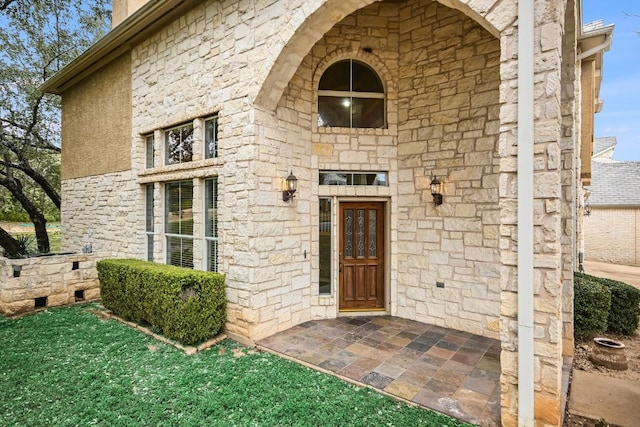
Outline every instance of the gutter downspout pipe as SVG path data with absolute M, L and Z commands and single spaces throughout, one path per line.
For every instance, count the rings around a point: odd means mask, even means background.
M 517 176 L 517 218 L 518 252 L 517 256 L 518 298 L 518 427 L 534 427 L 534 288 L 533 213 L 534 191 L 534 38 L 534 0 L 518 0 L 518 87 Z

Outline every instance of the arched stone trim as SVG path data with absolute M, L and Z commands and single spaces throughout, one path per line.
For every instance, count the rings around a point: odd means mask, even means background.
M 285 40 L 280 50 L 274 45 L 273 64 L 265 78 L 254 101 L 257 106 L 267 110 L 275 109 L 287 85 L 305 56 L 316 42 L 337 23 L 350 14 L 379 0 L 328 0 L 316 9 L 308 12 L 306 7 L 302 13 L 307 15 L 302 23 L 287 41 Z M 496 37 L 513 24 L 517 18 L 517 4 L 512 0 L 435 0 L 444 5 L 455 9 L 468 16 Z

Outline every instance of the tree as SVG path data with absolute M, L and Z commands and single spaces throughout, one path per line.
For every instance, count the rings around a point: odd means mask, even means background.
M 46 216 L 47 206 L 60 210 L 59 170 L 60 134 L 60 97 L 42 93 L 38 89 L 44 82 L 108 31 L 110 19 L 110 0 L 0 0 L 0 186 L 29 216 L 35 228 L 38 251 L 49 252 L 49 241 L 46 229 Z M 0 244 L 8 256 L 20 256 L 15 251 L 17 241 L 2 229 L 0 233 Z

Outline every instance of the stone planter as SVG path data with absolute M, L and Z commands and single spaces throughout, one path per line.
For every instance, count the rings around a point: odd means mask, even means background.
M 605 338 L 594 338 L 594 347 L 591 354 L 590 359 L 594 364 L 600 365 L 610 369 L 619 370 L 626 370 L 628 366 L 624 349 L 625 347 L 623 343 L 613 340 Z
M 103 257 L 98 254 L 89 253 L 85 254 L 65 253 L 67 254 L 48 254 L 41 256 L 22 259 L 9 259 L 0 257 L 0 314 L 12 316 L 31 312 L 49 307 L 72 304 L 76 302 L 96 300 L 100 298 L 100 291 L 95 262 Z

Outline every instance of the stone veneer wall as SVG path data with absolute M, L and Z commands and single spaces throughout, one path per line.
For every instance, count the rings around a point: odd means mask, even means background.
M 640 265 L 640 208 L 634 207 L 625 208 L 621 207 L 601 207 L 593 206 L 590 216 L 584 217 L 585 251 L 585 258 L 589 260 L 628 265 Z
M 130 171 L 74 179 L 62 180 L 62 186 L 61 233 L 63 237 L 61 250 L 67 252 L 81 252 L 86 245 L 91 245 L 92 250 L 113 257 L 126 257 L 141 258 L 144 253 L 144 244 L 140 237 L 144 230 L 144 217 L 143 213 L 144 201 L 142 190 Z
M 82 302 L 100 299 L 100 292 L 96 266 L 96 261 L 104 257 L 99 254 L 91 254 L 66 254 L 35 257 L 24 259 L 9 259 L 0 257 L 0 313 L 7 315 L 15 315 L 35 311 L 35 298 L 46 298 L 46 307 L 65 305 L 77 302 L 75 291 L 84 291 Z
M 394 4 L 377 3 L 366 7 L 345 18 L 326 33 L 305 58 L 290 82 L 277 110 L 286 143 L 279 147 L 287 160 L 299 150 L 308 152 L 308 148 L 295 141 L 311 139 L 310 173 L 312 241 L 317 242 L 317 196 L 328 196 L 380 198 L 388 201 L 390 245 L 387 258 L 390 273 L 389 297 L 393 314 L 489 336 L 498 337 L 499 288 L 497 163 L 494 159 L 498 132 L 499 41 L 461 13 L 437 4 L 411 1 L 404 8 Z M 324 69 L 337 60 L 351 57 L 367 62 L 380 74 L 387 91 L 387 129 L 362 129 L 318 128 L 316 116 L 316 92 L 318 81 Z M 326 187 L 318 185 L 318 170 L 390 171 L 390 188 Z M 317 296 L 317 244 L 311 246 L 312 263 L 311 312 L 318 317 L 334 317 L 337 311 L 335 294 L 331 297 Z M 444 205 L 437 210 L 433 207 L 429 187 L 432 172 L 448 178 Z M 268 320 L 280 318 L 278 310 L 269 310 Z M 446 282 L 444 290 L 434 288 L 436 280 Z M 305 127 L 311 125 L 311 135 Z
M 561 424 L 563 345 L 562 341 L 563 315 L 562 299 L 563 275 L 562 223 L 563 205 L 567 202 L 562 193 L 564 171 L 562 161 L 562 106 L 561 75 L 566 2 L 536 0 L 534 22 L 534 99 L 534 143 L 533 150 L 534 178 L 533 211 L 534 227 L 534 269 L 533 274 L 534 338 L 533 359 L 535 403 L 535 423 L 539 426 L 557 426 Z M 501 216 L 500 220 L 501 296 L 501 311 L 500 326 L 502 346 L 501 360 L 502 412 L 502 425 L 509 426 L 518 424 L 518 358 L 520 349 L 518 338 L 518 267 L 517 175 L 518 171 L 517 150 L 517 112 L 518 62 L 517 27 L 501 32 L 501 98 L 499 151 L 501 172 L 499 186 Z
M 257 33 L 269 30 L 274 37 L 278 29 L 267 25 L 271 15 L 259 13 L 270 5 L 243 1 L 226 3 L 209 1 L 194 5 L 193 9 L 132 49 L 132 77 L 133 133 L 132 167 L 139 184 L 157 183 L 155 213 L 157 234 L 156 256 L 163 257 L 162 238 L 164 212 L 162 186 L 165 182 L 188 179 L 194 180 L 194 208 L 198 210 L 203 196 L 198 184 L 200 179 L 218 176 L 219 263 L 220 271 L 226 274 L 228 309 L 227 332 L 254 340 L 262 336 L 254 330 L 260 320 L 254 307 L 262 307 L 254 296 L 260 288 L 262 277 L 283 274 L 284 269 L 303 268 L 291 261 L 291 248 L 303 246 L 297 236 L 305 233 L 299 227 L 293 240 L 285 234 L 292 223 L 298 224 L 295 210 L 281 200 L 280 181 L 289 171 L 272 167 L 264 169 L 254 161 L 260 156 L 260 148 L 254 143 L 258 112 L 254 111 L 247 98 L 247 93 L 252 87 L 256 64 L 260 59 L 268 37 L 260 38 Z M 196 120 L 196 154 L 193 162 L 175 165 L 165 165 L 161 154 L 164 144 L 163 129 Z M 199 120 L 217 113 L 219 118 L 219 159 L 202 159 Z M 144 170 L 144 139 L 140 136 L 155 131 L 158 154 L 155 169 Z M 197 221 L 193 224 L 196 233 L 205 228 Z M 137 209 L 138 216 L 144 217 L 141 203 Z M 304 185 L 301 178 L 299 193 L 303 193 Z M 256 30 L 261 21 L 265 30 Z M 299 249 L 295 258 L 303 259 Z
M 365 197 L 388 201 L 388 211 L 395 211 L 396 200 L 390 197 L 396 194 L 396 186 L 379 187 L 319 186 L 318 170 L 388 171 L 390 182 L 397 182 L 396 140 L 397 128 L 397 109 L 395 79 L 391 70 L 397 69 L 397 47 L 398 7 L 392 4 L 374 3 L 346 17 L 330 29 L 310 50 L 291 79 L 278 105 L 275 117 L 261 116 L 262 126 L 269 128 L 264 134 L 264 146 L 269 148 L 261 151 L 262 168 L 287 169 L 292 163 L 299 179 L 302 173 L 302 188 L 293 212 L 299 219 L 297 230 L 302 233 L 300 249 L 293 251 L 303 270 L 286 272 L 282 283 L 278 275 L 264 276 L 265 281 L 258 286 L 267 292 L 255 296 L 261 305 L 259 329 L 266 334 L 270 330 L 284 329 L 309 318 L 331 318 L 337 315 L 337 290 L 333 284 L 331 296 L 319 295 L 318 285 L 319 251 L 318 238 L 319 232 L 318 197 Z M 335 61 L 347 58 L 357 58 L 369 64 L 380 74 L 387 91 L 387 129 L 365 129 L 319 128 L 317 124 L 317 86 L 323 71 Z M 387 269 L 394 269 L 396 250 L 393 241 L 386 252 Z M 388 215 L 390 234 L 395 234 L 393 215 Z M 310 255 L 306 261 L 298 254 L 308 248 Z M 337 205 L 333 204 L 334 221 L 337 221 Z M 361 48 L 370 48 L 372 52 L 364 52 Z M 285 239 L 288 231 L 285 223 Z M 337 257 L 333 261 L 337 266 Z
M 399 158 L 398 239 L 398 315 L 486 336 L 498 338 L 500 303 L 500 262 L 498 249 L 500 214 L 498 203 L 499 161 L 497 146 L 499 131 L 500 42 L 478 24 L 458 11 L 433 3 L 425 7 L 423 2 L 409 2 L 400 11 L 399 106 L 398 153 Z M 444 182 L 444 203 L 437 207 L 433 204 L 429 184 L 434 175 Z M 436 288 L 436 281 L 444 282 L 445 288 Z
M 401 9 L 395 4 L 376 3 L 352 14 L 323 36 L 297 70 L 274 117 L 258 110 L 250 115 L 239 94 L 246 90 L 243 73 L 250 73 L 248 45 L 256 42 L 246 25 L 257 17 L 241 3 L 224 9 L 219 3 L 202 4 L 132 50 L 133 84 L 133 140 L 140 142 L 133 149 L 133 170 L 146 182 L 163 182 L 192 176 L 204 163 L 164 166 L 153 172 L 142 171 L 143 152 L 140 135 L 218 112 L 220 119 L 220 162 L 206 165 L 208 174 L 220 177 L 221 267 L 228 275 L 230 328 L 254 338 L 299 323 L 313 315 L 329 317 L 336 314 L 335 299 L 317 296 L 317 279 L 311 276 L 317 248 L 313 243 L 318 195 L 382 197 L 390 201 L 392 243 L 390 250 L 392 313 L 496 337 L 498 304 L 497 283 L 497 178 L 494 157 L 497 131 L 498 41 L 463 14 L 432 2 L 426 6 L 413 1 Z M 355 52 L 382 75 L 388 90 L 388 129 L 343 131 L 336 129 L 318 129 L 315 120 L 315 88 L 323 67 Z M 320 189 L 317 184 L 318 169 L 387 170 L 404 195 L 395 198 L 396 188 Z M 402 55 L 406 68 L 405 85 L 412 76 L 432 82 L 424 91 L 423 104 L 410 106 L 411 88 L 405 88 L 405 128 L 399 132 L 397 83 L 398 61 Z M 438 214 L 431 207 L 428 183 L 434 171 L 448 177 L 445 197 L 448 203 Z M 299 181 L 298 196 L 292 207 L 278 200 L 282 177 L 295 168 Z M 422 160 L 411 151 L 431 134 L 431 143 L 446 135 L 443 147 L 433 145 Z M 422 12 L 437 23 L 435 30 L 417 30 L 416 17 Z M 414 60 L 442 63 L 443 73 L 423 65 L 417 71 L 408 69 Z M 463 103 L 469 119 L 459 127 L 451 119 L 460 112 L 455 103 Z M 422 48 L 438 40 L 440 44 L 429 48 L 429 57 L 420 57 Z M 441 121 L 425 127 L 419 123 L 434 115 Z M 403 232 L 398 234 L 397 207 L 401 206 Z M 398 168 L 398 146 L 403 146 L 404 168 Z M 445 291 L 435 293 L 435 280 L 445 280 Z M 434 89 L 444 100 L 428 105 L 436 97 L 426 93 Z M 471 113 L 469 101 L 484 103 Z M 396 281 L 396 269 L 410 272 Z M 407 26 L 400 44 L 400 22 Z M 463 68 L 474 75 L 462 80 Z M 261 132 L 256 136 L 254 125 L 260 124 Z M 193 33 L 199 33 L 198 43 L 193 43 Z M 361 52 L 364 47 L 372 48 L 373 53 Z M 414 240 L 423 240 L 416 251 Z M 471 31 L 464 41 L 461 32 Z M 450 62 L 448 54 L 459 56 Z M 427 250 L 427 256 L 413 256 Z

